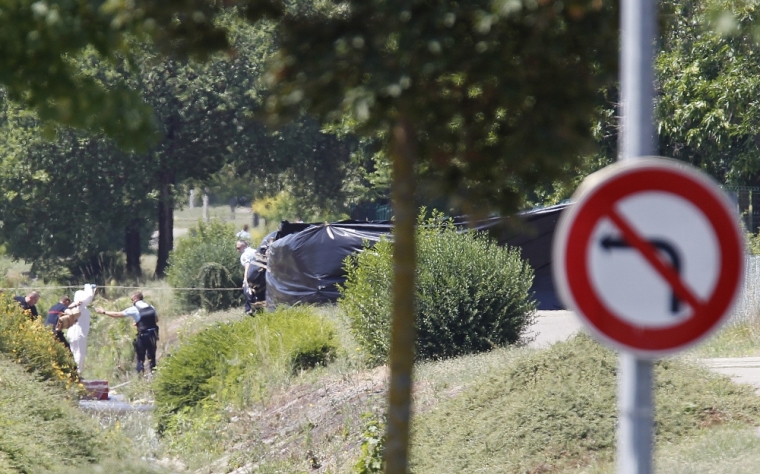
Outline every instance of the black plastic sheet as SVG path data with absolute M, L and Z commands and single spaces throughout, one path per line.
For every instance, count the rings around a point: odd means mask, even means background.
M 506 245 L 520 248 L 522 258 L 526 259 L 534 270 L 534 279 L 531 289 L 540 310 L 552 310 L 565 309 L 564 305 L 560 300 L 554 285 L 552 273 L 552 243 L 558 219 L 563 211 L 573 204 L 566 203 L 553 206 L 521 212 L 516 216 L 520 221 L 519 231 L 503 225 L 503 219 L 495 218 L 477 222 L 472 228 L 491 231 L 499 245 Z
M 343 264 L 345 258 L 362 250 L 364 241 L 374 243 L 382 237 L 391 238 L 392 224 L 386 221 L 363 222 L 359 221 L 344 221 L 328 224 L 289 223 L 284 221 L 267 251 L 266 299 L 269 306 L 278 304 L 325 303 L 337 301 L 339 294 L 337 286 L 345 282 L 346 276 Z M 572 204 L 563 204 L 521 212 L 515 217 L 519 222 L 507 222 L 513 219 L 496 217 L 469 223 L 466 218 L 455 218 L 455 223 L 463 228 L 488 231 L 496 238 L 499 244 L 520 247 L 522 258 L 527 260 L 534 270 L 534 281 L 531 289 L 538 304 L 538 309 L 564 309 L 555 290 L 552 275 L 551 251 L 555 228 L 561 212 Z
M 284 236 L 270 243 L 267 254 L 266 298 L 268 307 L 278 304 L 315 304 L 333 302 L 339 298 L 338 285 L 345 282 L 344 260 L 348 255 L 356 254 L 362 250 L 365 242 L 376 243 L 383 235 L 390 239 L 391 225 L 379 222 L 365 223 L 353 221 L 342 221 L 335 223 L 316 225 L 282 223 L 281 232 Z

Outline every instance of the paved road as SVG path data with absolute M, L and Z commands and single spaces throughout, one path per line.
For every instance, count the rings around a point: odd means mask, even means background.
M 734 381 L 738 383 L 749 384 L 755 387 L 757 395 L 760 395 L 760 357 L 746 357 L 744 358 L 724 358 L 702 359 L 702 363 L 715 372 L 727 375 Z
M 529 330 L 528 335 L 535 338 L 529 345 L 530 347 L 543 348 L 547 347 L 554 343 L 566 340 L 577 332 L 582 329 L 582 324 L 578 317 L 571 311 L 538 311 L 538 315 L 535 323 Z
M 572 311 L 539 311 L 535 324 L 530 328 L 529 335 L 536 338 L 529 345 L 530 347 L 545 348 L 556 342 L 564 341 L 582 329 L 582 324 L 577 316 Z M 700 360 L 704 365 L 714 371 L 731 377 L 735 382 L 753 385 L 760 396 L 760 357 L 747 357 L 745 358 L 724 358 L 704 359 Z

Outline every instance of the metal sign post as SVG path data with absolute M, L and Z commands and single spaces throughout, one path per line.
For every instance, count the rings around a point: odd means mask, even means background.
M 654 0 L 622 0 L 621 65 L 622 124 L 620 161 L 588 176 L 573 196 L 574 204 L 563 213 L 558 223 L 553 244 L 553 277 L 561 298 L 581 319 L 593 336 L 619 350 L 618 397 L 617 467 L 619 474 L 648 474 L 652 472 L 654 418 L 653 413 L 653 360 L 686 348 L 707 337 L 725 321 L 740 291 L 744 268 L 743 238 L 734 207 L 714 180 L 686 163 L 655 157 L 655 131 L 653 119 L 653 64 L 656 33 Z
M 568 306 L 575 311 L 594 337 L 621 351 L 619 371 L 618 466 L 621 473 L 651 473 L 653 416 L 652 411 L 652 360 L 684 349 L 707 337 L 727 318 L 740 290 L 744 265 L 743 239 L 735 209 L 717 184 L 702 172 L 682 162 L 654 157 L 642 157 L 611 165 L 586 178 L 573 197 L 575 203 L 562 214 L 556 230 L 553 251 L 553 273 L 559 294 Z
M 656 23 L 656 0 L 621 0 L 621 62 L 622 127 L 620 160 L 630 160 L 638 157 L 655 155 L 655 130 L 653 118 L 654 83 L 654 50 L 657 32 Z M 650 474 L 652 469 L 653 430 L 654 422 L 653 397 L 653 361 L 636 357 L 627 351 L 620 351 L 619 356 L 617 454 L 617 469 L 619 474 Z

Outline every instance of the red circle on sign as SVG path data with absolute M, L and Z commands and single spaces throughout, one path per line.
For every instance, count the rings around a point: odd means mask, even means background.
M 743 242 L 736 218 L 721 190 L 705 175 L 680 162 L 662 159 L 646 158 L 615 164 L 590 177 L 579 190 L 576 204 L 562 216 L 554 244 L 554 274 L 562 297 L 586 322 L 594 333 L 614 346 L 648 358 L 682 349 L 708 335 L 727 316 L 738 293 L 743 273 Z M 610 218 L 629 241 L 619 223 L 615 221 L 617 203 L 628 197 L 651 191 L 670 193 L 689 201 L 702 213 L 713 229 L 719 246 L 720 262 L 719 277 L 711 295 L 703 302 L 693 297 L 688 301 L 693 314 L 680 323 L 663 328 L 637 326 L 621 318 L 606 306 L 593 286 L 589 272 L 589 253 L 594 229 L 602 218 Z M 669 280 L 662 275 L 675 288 L 681 282 L 677 279 Z M 690 296 L 688 287 L 678 289 Z

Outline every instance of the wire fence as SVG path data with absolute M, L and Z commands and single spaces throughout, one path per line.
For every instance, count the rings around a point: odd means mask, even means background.
M 745 260 L 745 278 L 743 288 L 733 311 L 731 321 L 739 323 L 743 322 L 752 321 L 760 318 L 760 256 L 747 256 Z
M 760 256 L 754 256 L 748 255 L 745 260 L 745 278 L 741 292 L 732 312 L 731 322 L 745 322 L 760 319 Z M 242 291 L 242 287 L 224 288 L 184 288 L 141 286 L 127 286 L 106 285 L 97 287 L 109 290 L 147 290 L 151 292 L 160 291 L 191 291 L 196 292 L 215 291 Z M 33 290 L 41 291 L 58 290 L 74 290 L 81 289 L 83 285 L 51 286 L 37 286 L 33 285 L 23 286 L 19 285 L 14 287 L 0 287 L 0 292 L 8 291 L 28 293 Z
M 738 212 L 745 229 L 752 233 L 756 233 L 760 227 L 760 187 L 744 186 L 723 186 L 723 189 L 734 203 Z

